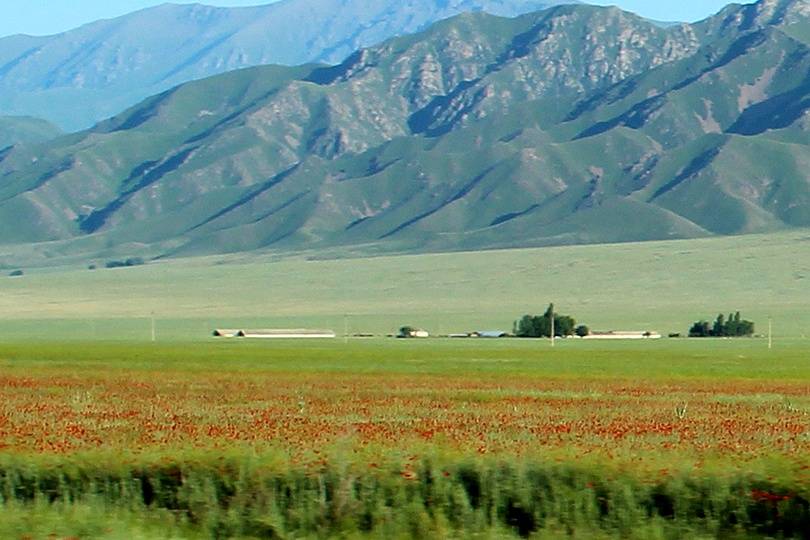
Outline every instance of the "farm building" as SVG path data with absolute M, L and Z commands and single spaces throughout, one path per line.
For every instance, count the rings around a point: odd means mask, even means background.
M 610 331 L 608 332 L 593 332 L 582 339 L 595 340 L 632 340 L 655 339 L 662 339 L 661 333 L 648 331 Z
M 308 339 L 331 338 L 336 338 L 335 332 L 330 330 L 291 329 L 258 329 L 256 330 L 243 330 L 238 333 L 236 337 L 263 339 Z
M 484 338 L 488 338 L 492 339 L 497 338 L 504 338 L 509 336 L 508 332 L 501 331 L 495 330 L 488 330 L 486 331 L 477 331 L 472 333 L 470 337 Z
M 331 330 L 293 329 L 241 329 L 239 330 L 218 330 L 214 331 L 214 336 L 221 337 L 235 337 L 251 339 L 313 339 L 336 338 L 335 332 Z
M 214 337 L 227 337 L 229 338 L 236 337 L 241 330 L 237 329 L 216 329 L 212 332 Z
M 401 338 L 428 338 L 430 335 L 428 331 L 421 329 L 407 326 L 400 328 L 399 332 L 396 337 Z

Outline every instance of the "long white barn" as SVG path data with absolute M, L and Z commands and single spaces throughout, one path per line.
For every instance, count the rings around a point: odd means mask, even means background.
M 595 332 L 583 338 L 589 340 L 632 340 L 655 339 L 661 339 L 662 335 L 658 332 L 642 331 L 612 331 L 608 332 Z
M 221 330 L 219 329 L 214 331 L 213 335 L 217 337 L 232 337 L 252 339 L 330 339 L 336 337 L 335 331 L 329 330 L 295 329 L 257 329 Z

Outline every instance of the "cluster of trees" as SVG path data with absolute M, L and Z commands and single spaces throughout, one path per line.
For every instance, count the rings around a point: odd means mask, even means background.
M 526 315 L 514 323 L 513 333 L 516 337 L 529 338 L 550 338 L 552 333 L 552 326 L 555 337 L 560 337 L 571 336 L 575 334 L 581 337 L 589 335 L 590 331 L 587 326 L 583 325 L 577 326 L 575 319 L 567 315 L 556 313 L 554 309 L 554 305 L 550 304 L 544 314 L 539 316 Z
M 754 323 L 750 321 L 742 319 L 739 311 L 731 315 L 730 313 L 727 319 L 723 314 L 719 314 L 713 324 L 703 320 L 697 322 L 690 328 L 689 337 L 749 337 L 753 335 L 755 331 Z
M 145 264 L 144 260 L 139 257 L 134 257 L 122 261 L 116 260 L 106 262 L 105 265 L 106 268 L 116 268 L 137 266 Z

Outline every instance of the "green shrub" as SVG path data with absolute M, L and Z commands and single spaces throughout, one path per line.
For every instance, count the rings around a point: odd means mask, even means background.
M 150 516 L 173 516 L 174 526 L 210 537 L 322 537 L 364 535 L 383 537 L 412 537 L 463 536 L 501 531 L 516 537 L 528 537 L 536 533 L 589 534 L 623 538 L 650 537 L 675 538 L 699 536 L 738 538 L 761 536 L 807 539 L 810 528 L 810 488 L 780 480 L 765 480 L 756 477 L 688 476 L 663 477 L 651 482 L 618 472 L 607 479 L 602 468 L 480 460 L 443 461 L 426 458 L 405 472 L 393 465 L 377 469 L 364 469 L 356 464 L 328 465 L 318 469 L 271 467 L 252 457 L 222 459 L 169 460 L 116 467 L 92 462 L 27 464 L 23 461 L 7 460 L 0 465 L 0 509 L 60 512 L 83 506 Z

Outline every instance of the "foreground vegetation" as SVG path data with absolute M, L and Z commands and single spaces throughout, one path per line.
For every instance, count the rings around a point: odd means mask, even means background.
M 406 468 L 390 464 L 358 464 L 339 460 L 310 467 L 280 467 L 279 461 L 245 454 L 238 457 L 179 455 L 149 462 L 145 460 L 103 464 L 96 459 L 27 463 L 2 462 L 1 470 L 4 521 L 0 533 L 31 534 L 26 527 L 43 515 L 73 516 L 85 512 L 88 519 L 69 527 L 84 527 L 85 535 L 104 537 L 112 515 L 118 521 L 123 515 L 142 529 L 159 520 L 165 528 L 158 537 L 168 537 L 167 530 L 178 536 L 283 538 L 355 536 L 433 538 L 470 537 L 474 535 L 524 537 L 539 533 L 581 537 L 585 535 L 630 538 L 675 538 L 706 537 L 749 538 L 767 536 L 806 538 L 810 520 L 810 490 L 805 477 L 772 476 L 762 469 L 737 475 L 670 473 L 645 478 L 608 466 L 579 466 L 480 458 L 474 459 L 415 458 Z M 49 533 L 75 533 L 77 529 L 52 524 Z
M 120 538 L 122 530 L 141 538 L 288 537 L 517 537 L 752 538 L 765 536 L 805 538 L 810 526 L 810 374 L 805 341 L 796 341 L 769 352 L 759 340 L 674 341 L 614 344 L 562 342 L 554 349 L 536 340 L 455 341 L 359 340 L 349 342 L 269 343 L 224 342 L 174 345 L 104 344 L 0 344 L 0 536 Z

